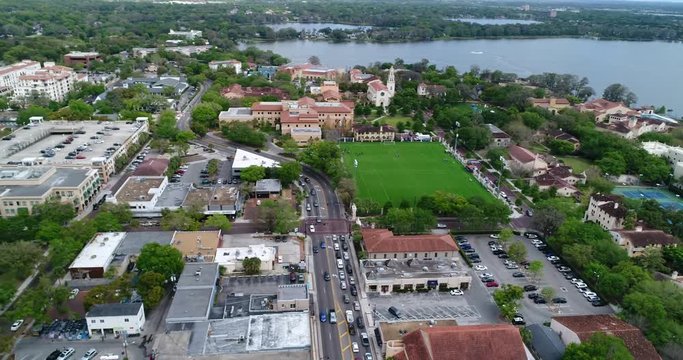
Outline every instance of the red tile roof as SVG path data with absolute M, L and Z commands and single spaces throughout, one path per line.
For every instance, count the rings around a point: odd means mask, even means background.
M 514 145 L 509 146 L 509 155 L 514 159 L 522 163 L 526 163 L 533 162 L 536 158 L 536 154 L 522 147 Z
M 149 158 L 142 162 L 133 173 L 134 176 L 159 176 L 163 175 L 168 167 L 169 163 L 169 159 L 161 158 Z
M 416 330 L 403 337 L 404 351 L 393 357 L 398 360 L 478 360 L 485 359 L 508 360 L 527 360 L 525 348 L 518 329 L 512 325 L 504 324 L 494 325 L 441 326 Z
M 398 236 L 393 234 L 393 232 L 387 229 L 362 229 L 363 240 L 368 253 L 411 252 L 457 251 L 458 248 L 451 236 L 447 234 L 443 235 L 418 235 Z
M 664 246 L 676 244 L 679 242 L 675 237 L 660 230 L 621 230 L 616 232 L 624 238 L 630 240 L 634 247 L 642 248 L 653 245 L 659 245 Z
M 640 330 L 634 326 L 626 322 L 611 315 L 579 315 L 575 316 L 556 316 L 551 319 L 556 321 L 576 333 L 581 341 L 585 341 L 591 337 L 595 332 L 600 332 L 621 338 L 635 359 L 640 360 L 662 360 L 653 345 L 645 338 Z
M 255 103 L 251 106 L 252 111 L 282 111 L 283 106 L 281 103 L 273 104 Z
M 373 80 L 368 83 L 368 86 L 373 88 L 376 91 L 388 91 L 388 88 L 383 84 L 381 80 L 377 79 L 375 80 Z

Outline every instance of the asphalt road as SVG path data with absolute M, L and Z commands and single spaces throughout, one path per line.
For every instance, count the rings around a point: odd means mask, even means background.
M 177 125 L 179 129 L 184 130 L 188 130 L 190 126 L 190 120 L 192 111 L 194 108 L 201 100 L 206 91 L 210 88 L 212 84 L 212 80 L 207 80 L 206 82 L 201 84 L 196 94 L 187 104 L 180 112 L 177 119 Z

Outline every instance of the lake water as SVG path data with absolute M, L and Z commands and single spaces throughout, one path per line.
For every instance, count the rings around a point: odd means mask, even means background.
M 472 65 L 477 65 L 482 69 L 489 69 L 515 73 L 523 77 L 544 72 L 569 73 L 587 77 L 599 96 L 608 84 L 619 82 L 629 87 L 639 98 L 638 104 L 659 106 L 664 105 L 675 110 L 670 116 L 676 114 L 683 115 L 683 99 L 680 88 L 683 78 L 683 43 L 653 42 L 605 41 L 587 39 L 559 39 L 454 40 L 411 43 L 391 43 L 387 44 L 346 42 L 340 43 L 300 40 L 257 44 L 259 48 L 276 52 L 296 63 L 303 63 L 312 55 L 318 56 L 324 66 L 350 68 L 355 65 L 367 65 L 377 61 L 391 62 L 400 57 L 407 63 L 415 63 L 425 58 L 440 68 L 451 64 L 461 72 L 469 70 Z
M 508 25 L 515 24 L 524 25 L 539 24 L 543 22 L 531 20 L 511 19 L 499 19 L 477 18 L 450 18 L 449 21 L 456 21 L 476 24 L 485 25 Z
M 288 28 L 292 28 L 298 31 L 317 31 L 324 28 L 329 28 L 333 30 L 339 29 L 342 30 L 346 30 L 365 29 L 370 27 L 332 23 L 283 23 L 279 24 L 272 24 L 266 25 L 276 31 L 281 29 Z

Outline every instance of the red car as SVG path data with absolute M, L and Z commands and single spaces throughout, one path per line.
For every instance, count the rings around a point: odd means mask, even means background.
M 488 282 L 486 283 L 486 287 L 499 287 L 499 284 L 497 282 L 493 281 L 492 282 Z
M 78 155 L 77 157 L 76 155 L 76 159 L 86 159 L 86 156 L 82 155 Z

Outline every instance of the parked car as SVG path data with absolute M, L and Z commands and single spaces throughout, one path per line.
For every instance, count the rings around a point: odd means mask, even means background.
M 396 307 L 392 306 L 390 306 L 388 310 L 388 312 L 397 318 L 401 318 L 401 313 Z
M 499 287 L 499 284 L 497 282 L 493 281 L 492 282 L 488 282 L 486 283 L 486 287 Z
M 526 323 L 522 315 L 520 314 L 515 314 L 515 315 L 512 320 L 512 324 L 515 325 L 525 325 Z
M 484 271 L 488 269 L 485 265 L 475 265 L 474 268 L 477 271 Z
M 453 296 L 460 296 L 464 294 L 464 292 L 462 290 L 458 289 L 453 289 L 451 290 L 450 291 L 450 295 Z
M 442 223 L 437 223 L 436 227 L 440 229 L 447 228 L 447 225 Z
M 599 307 L 607 305 L 607 303 L 603 300 L 599 298 L 592 301 L 591 302 L 592 306 Z
M 23 325 L 24 321 L 23 319 L 18 319 L 20 320 L 16 320 L 11 326 L 10 330 L 13 332 L 18 331 L 21 326 Z
M 531 293 L 530 292 L 527 296 L 529 300 L 530 299 L 532 300 L 540 296 L 540 294 L 535 292 Z
M 352 342 L 352 352 L 354 353 L 358 353 L 359 351 L 359 347 L 357 342 Z
M 517 278 L 521 278 L 525 277 L 524 273 L 520 272 L 514 272 L 512 275 L 512 276 Z
M 364 327 L 365 327 L 361 316 L 358 316 L 355 321 L 356 321 L 356 327 L 360 329 L 364 329 Z
M 501 237 L 497 234 L 490 234 L 489 237 L 493 239 L 498 239 Z
M 539 296 L 535 298 L 534 297 L 533 302 L 536 304 L 546 304 L 547 302 L 543 297 Z
M 60 354 L 57 360 L 65 360 L 72 356 L 74 354 L 75 350 L 74 348 L 65 348 Z
M 93 359 L 96 354 L 97 354 L 97 350 L 93 348 L 87 351 L 81 359 L 82 360 L 89 360 Z
M 552 299 L 552 303 L 557 304 L 562 304 L 567 303 L 567 302 L 566 298 L 561 297 L 557 297 Z
M 530 284 L 526 285 L 523 288 L 525 292 L 534 291 L 538 290 L 536 289 L 538 288 L 534 285 Z

